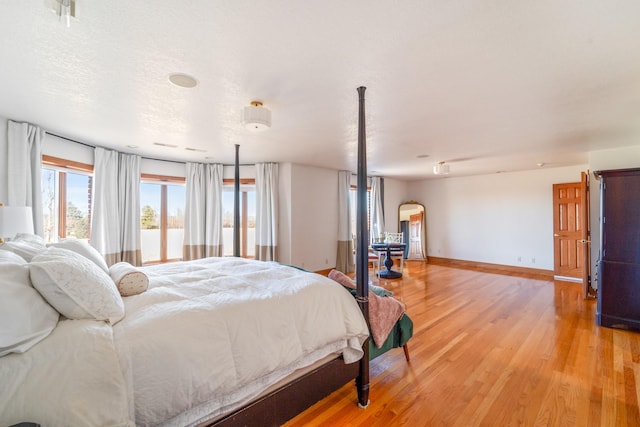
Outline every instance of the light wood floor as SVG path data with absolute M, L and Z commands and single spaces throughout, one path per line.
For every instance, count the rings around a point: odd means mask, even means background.
M 640 426 L 640 333 L 598 327 L 595 323 L 596 300 L 582 300 L 579 284 L 493 274 L 407 261 L 403 280 L 380 281 L 406 304 L 408 313 L 414 321 L 414 336 L 409 342 L 411 362 L 405 363 L 402 349 L 394 349 L 371 363 L 371 403 L 367 409 L 357 408 L 355 386 L 347 384 L 285 425 L 290 426 L 324 425 L 337 426 Z

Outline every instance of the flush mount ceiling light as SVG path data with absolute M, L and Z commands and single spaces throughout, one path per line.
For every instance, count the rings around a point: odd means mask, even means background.
M 170 82 L 177 86 L 185 88 L 193 88 L 198 84 L 197 80 L 193 77 L 186 74 L 180 73 L 175 73 L 168 76 L 170 81 Z
M 247 106 L 242 109 L 241 122 L 248 130 L 255 131 L 261 131 L 271 127 L 271 113 L 269 109 L 265 108 L 261 102 L 253 101 L 250 106 Z
M 449 174 L 449 165 L 445 164 L 445 162 L 443 161 L 439 161 L 433 168 L 433 173 L 436 175 L 445 175 Z

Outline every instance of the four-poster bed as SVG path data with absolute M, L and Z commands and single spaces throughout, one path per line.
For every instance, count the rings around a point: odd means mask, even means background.
M 364 355 L 358 363 L 345 364 L 341 357 L 337 357 L 330 361 L 313 369 L 294 381 L 279 387 L 253 403 L 232 413 L 217 421 L 207 425 L 218 427 L 229 427 L 239 425 L 252 426 L 279 425 L 339 388 L 351 380 L 355 380 L 358 405 L 365 409 L 369 403 L 369 340 L 363 346 Z M 359 99 L 358 127 L 356 247 L 356 300 L 368 325 L 369 317 L 368 252 L 369 238 L 367 224 L 367 169 L 366 154 L 365 87 L 357 88 Z M 238 161 L 236 156 L 236 166 Z
M 26 349 L 22 340 L 18 349 L 0 346 L 0 377 L 4 386 L 0 390 L 0 424 L 9 425 L 27 421 L 48 425 L 105 425 L 122 426 L 147 425 L 269 426 L 283 423 L 351 380 L 355 380 L 359 406 L 366 407 L 369 401 L 368 244 L 366 193 L 366 147 L 364 109 L 364 87 L 359 88 L 357 272 L 355 298 L 329 278 L 278 264 L 238 258 L 211 258 L 139 268 L 149 279 L 149 290 L 114 301 L 97 292 L 109 292 L 109 271 L 78 254 L 72 256 L 63 249 L 50 250 L 36 239 L 20 248 L 30 253 L 28 259 L 0 250 L 0 279 L 18 287 L 45 306 L 41 294 L 45 286 L 56 291 L 49 294 L 66 299 L 64 308 L 75 302 L 85 310 L 61 308 L 47 299 L 64 316 L 59 318 L 55 310 L 49 314 L 46 333 Z M 86 307 L 106 301 L 117 305 L 116 314 L 105 320 Z M 99 290 L 93 288 L 93 280 L 102 282 Z M 91 280 L 81 280 L 85 272 Z M 25 323 L 16 318 L 11 324 Z

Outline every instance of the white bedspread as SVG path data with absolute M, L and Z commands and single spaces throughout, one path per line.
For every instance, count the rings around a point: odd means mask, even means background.
M 141 294 L 125 298 L 125 318 L 113 327 L 114 340 L 130 395 L 130 415 L 137 425 L 192 425 L 203 419 L 240 406 L 271 384 L 297 369 L 334 352 L 343 352 L 346 363 L 357 361 L 362 355 L 361 346 L 368 334 L 366 323 L 353 297 L 340 285 L 325 277 L 276 264 L 235 258 L 209 258 L 203 260 L 159 265 L 142 268 L 150 280 L 149 290 Z
M 0 425 L 6 426 L 29 421 L 49 427 L 90 426 L 131 427 L 126 388 L 113 342 L 112 327 L 103 321 L 87 320 L 61 320 L 49 336 L 22 354 L 13 353 L 0 358 Z

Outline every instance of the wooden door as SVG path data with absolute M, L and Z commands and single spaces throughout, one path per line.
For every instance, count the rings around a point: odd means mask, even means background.
M 586 199 L 586 182 L 581 182 L 557 184 L 553 184 L 553 203 L 554 213 L 553 217 L 554 231 L 554 275 L 556 279 L 582 282 L 585 271 L 586 247 L 585 242 L 587 238 Z

